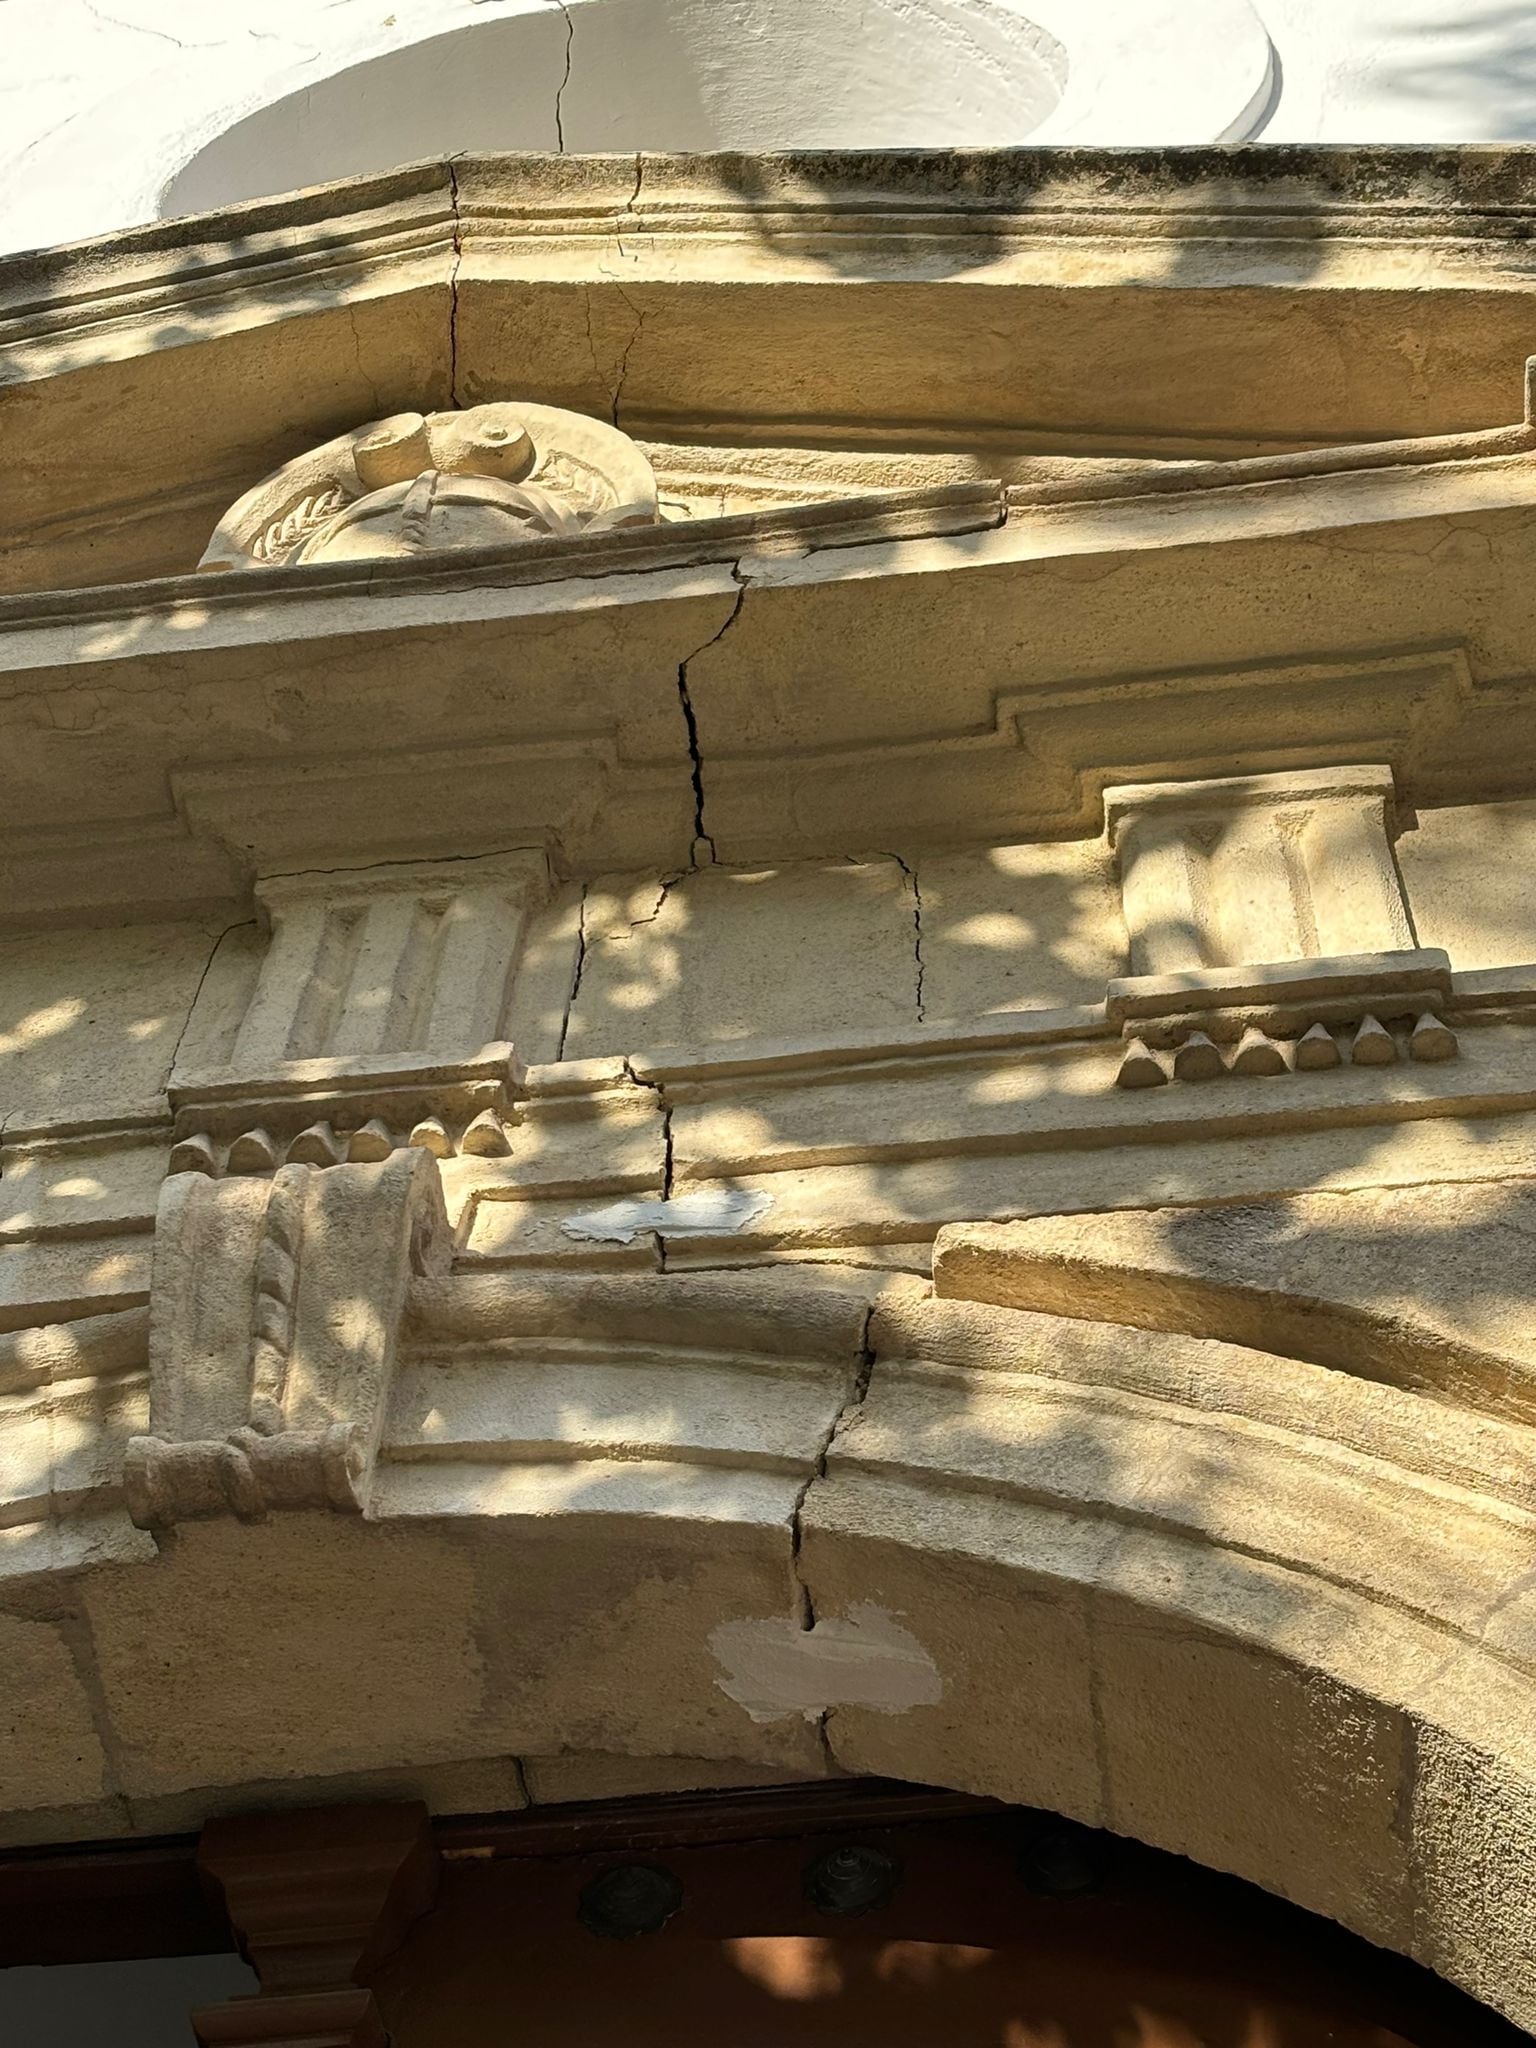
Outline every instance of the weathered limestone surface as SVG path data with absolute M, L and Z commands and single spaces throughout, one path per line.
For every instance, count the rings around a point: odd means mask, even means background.
M 1254 239 L 1230 227 L 1231 158 L 1220 150 L 1129 152 L 1109 166 L 1092 152 L 804 155 L 763 160 L 746 191 L 732 161 L 656 155 L 634 158 L 482 158 L 413 166 L 326 192 L 137 233 L 86 251 L 44 252 L 7 264 L 1 309 L 27 383 L 12 409 L 20 425 L 61 399 L 57 461 L 29 463 L 11 512 L 27 545 L 11 550 L 17 587 L 142 575 L 198 553 L 229 498 L 228 485 L 365 418 L 504 396 L 507 363 L 528 364 L 543 401 L 666 431 L 682 441 L 721 416 L 794 441 L 804 420 L 870 417 L 953 434 L 957 403 L 1033 446 L 1102 448 L 1106 426 L 1149 453 L 1221 455 L 1385 436 L 1463 431 L 1495 420 L 1508 364 L 1529 342 L 1520 246 L 1497 233 L 1500 209 L 1526 204 L 1528 167 L 1522 151 L 1291 150 L 1248 171 L 1286 231 Z M 144 432 L 119 459 L 120 506 L 84 543 L 70 521 L 96 512 L 96 434 L 124 357 L 134 361 Z M 810 205 L 875 248 L 874 277 L 826 260 L 824 240 L 784 231 L 782 215 Z M 1441 375 L 1401 340 L 1433 293 Z M 185 349 L 199 345 L 207 403 L 186 408 Z M 59 323 L 54 301 L 81 292 L 82 327 Z M 975 455 L 961 440 L 956 467 L 975 475 Z M 965 288 L 983 258 L 986 289 Z M 166 319 L 166 283 L 181 301 Z M 224 260 L 235 235 L 244 261 Z
M 7 1674 L 0 1751 L 5 1760 L 0 1781 L 0 1799 L 11 1813 L 94 1805 L 111 1789 L 108 1768 L 83 1677 L 65 1630 L 52 1623 L 9 1614 L 0 1617 L 0 1636 Z M 46 1829 L 53 1816 L 45 1812 L 42 1824 Z M 69 1631 L 79 1640 L 79 1629 Z
M 220 927 L 191 923 L 128 925 L 85 931 L 52 931 L 0 938 L 0 1091 L 8 1134 L 16 1136 L 29 1127 L 66 1125 L 129 1115 L 151 1117 L 160 1106 L 172 1058 Z
M 911 877 L 894 857 L 876 861 L 796 864 L 780 869 L 709 868 L 675 878 L 600 878 L 589 890 L 583 913 L 587 955 L 566 1045 L 577 1056 L 623 1053 L 642 1045 L 692 1044 L 749 1037 L 828 1032 L 918 1020 L 918 969 L 915 946 L 916 908 Z
M 1527 800 L 1490 804 L 1468 804 L 1420 811 L 1415 828 L 1401 835 L 1395 849 L 1421 944 L 1446 948 L 1459 967 L 1470 972 L 1529 965 L 1536 950 L 1536 910 L 1523 878 L 1536 847 L 1536 806 Z
M 1054 1008 L 1100 1001 L 1105 981 L 1123 970 L 1126 942 L 1120 895 L 1107 848 L 1096 838 L 1039 844 L 998 845 L 971 852 L 912 854 L 913 870 L 920 893 L 925 1012 L 933 1019 L 960 1018 L 1026 1008 Z
M 770 869 L 723 867 L 571 885 L 530 917 L 504 1023 L 519 1055 L 532 1064 L 673 1045 L 858 1033 L 921 1019 L 940 1021 L 1097 1002 L 1126 961 L 1117 890 L 1101 844 L 1072 840 L 942 855 L 913 853 L 845 863 L 789 863 Z M 166 1114 L 164 1090 L 173 1050 L 186 1071 L 201 1073 L 229 1062 L 269 943 L 252 922 L 224 931 L 187 923 L 42 933 L 0 941 L 0 978 L 11 1012 L 0 1056 L 9 1137 Z M 1506 804 L 1427 812 L 1396 844 L 1420 944 L 1446 948 L 1457 971 L 1515 969 L 1536 954 L 1536 919 L 1521 888 L 1526 805 Z

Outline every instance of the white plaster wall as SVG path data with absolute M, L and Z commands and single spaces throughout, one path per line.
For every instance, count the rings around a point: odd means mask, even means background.
M 1536 141 L 1536 4 L 1531 0 L 1257 0 L 1279 59 L 1280 89 L 1262 139 L 1277 142 L 1474 143 Z
M 451 147 L 556 147 L 555 96 L 564 83 L 574 119 L 567 146 L 671 148 L 1036 142 L 1192 142 L 1261 133 L 1268 141 L 1468 142 L 1536 139 L 1536 0 L 753 0 L 357 0 L 0 0 L 0 250 L 73 239 L 154 217 L 169 187 L 186 203 L 286 189 L 321 166 L 333 176 Z M 443 34 L 526 18 L 526 50 L 503 91 L 473 90 L 474 68 Z M 238 121 L 283 102 L 243 162 L 226 142 L 224 182 L 185 167 Z M 420 62 L 403 87 L 380 92 L 378 73 L 338 81 L 350 68 L 419 45 Z M 679 29 L 705 91 L 684 90 L 675 45 Z M 811 41 L 792 63 L 783 52 L 802 18 Z

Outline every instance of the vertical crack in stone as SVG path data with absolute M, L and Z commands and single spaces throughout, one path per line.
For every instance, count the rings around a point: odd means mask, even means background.
M 645 316 L 622 288 L 615 285 L 615 290 L 631 315 L 633 324 L 618 364 L 610 402 L 611 424 L 617 429 L 620 425 L 620 410 L 631 356 L 645 323 Z M 590 294 L 588 300 L 589 340 L 590 345 Z
M 594 334 L 592 296 L 590 287 L 583 286 L 585 330 L 594 386 L 600 387 L 603 381 Z M 610 413 L 615 412 L 617 407 L 617 393 L 610 400 Z
M 215 938 L 201 970 L 184 1019 L 172 1048 L 166 1071 L 167 1083 L 175 1072 L 185 1038 L 190 1027 L 205 985 L 219 951 L 227 938 L 235 931 L 253 925 L 254 920 L 242 919 L 225 927 Z M 4 1123 L 0 1121 L 0 1139 L 4 1133 Z
M 374 414 L 383 413 L 383 403 L 377 381 L 367 369 L 364 361 L 362 339 L 358 325 L 358 313 L 356 303 L 349 303 L 345 306 L 352 338 L 355 363 L 360 381 L 368 386 Z
M 446 160 L 452 216 L 452 249 L 449 281 L 449 403 L 451 407 L 459 408 L 458 361 L 459 278 L 463 254 L 459 187 L 454 157 Z
M 825 1478 L 831 1448 L 866 1399 L 875 1360 L 870 1336 L 874 1310 L 872 1302 L 865 1310 L 853 1383 L 826 1431 L 810 1471 L 796 1495 L 790 1517 L 792 1589 L 802 1630 L 809 1631 L 817 1624 L 814 1600 L 802 1567 L 803 1513 L 810 1492 L 817 1482 Z M 819 1723 L 824 1744 L 826 1713 Z
M 630 1059 L 626 1057 L 623 1062 L 624 1072 L 633 1085 L 651 1092 L 656 1098 L 662 1118 L 663 1155 L 661 1197 L 665 1201 L 672 1197 L 674 1175 L 672 1109 L 663 1084 L 647 1078 L 636 1071 Z
M 636 216 L 644 175 L 644 160 L 642 151 L 636 150 L 634 165 L 634 183 L 622 209 L 615 222 L 615 243 L 618 256 L 623 261 L 639 261 L 638 255 L 632 257 L 625 245 L 624 228 L 626 221 L 633 222 Z
M 554 0 L 565 22 L 566 35 L 564 55 L 564 70 L 556 92 L 554 107 L 554 121 L 558 153 L 566 154 L 563 108 L 564 97 L 572 76 L 574 29 L 574 20 L 568 6 L 561 0 Z
M 822 1755 L 822 1761 L 828 1775 L 841 1775 L 841 1768 L 833 1749 L 830 1736 L 830 1722 L 833 1710 L 829 1708 L 822 1711 L 815 1721 L 815 1732 Z
M 673 1111 L 663 1083 L 646 1078 L 637 1072 L 628 1056 L 623 1062 L 624 1072 L 635 1086 L 648 1090 L 656 1097 L 662 1120 L 662 1150 L 661 1201 L 666 1202 L 672 1198 L 674 1179 Z M 651 1239 L 657 1272 L 668 1272 L 668 1247 L 665 1232 L 654 1229 Z M 658 912 L 668 890 L 679 877 L 675 876 L 663 884 L 657 907 Z M 651 922 L 656 912 L 651 917 L 633 922 Z
M 568 1034 L 583 978 L 587 953 L 586 912 L 590 885 L 584 881 L 582 885 L 578 908 L 577 948 L 573 975 L 564 1010 L 556 1054 L 556 1063 L 564 1059 Z
M 679 663 L 677 678 L 679 701 L 685 728 L 694 801 L 694 842 L 690 858 L 691 867 L 700 866 L 699 848 L 706 848 L 706 863 L 712 863 L 715 858 L 714 842 L 706 830 L 704 776 L 697 721 L 690 691 L 689 671 L 693 662 L 721 642 L 740 617 L 748 585 L 742 576 L 739 561 L 731 565 L 731 573 L 738 586 L 732 609 L 716 633 Z
M 919 880 L 916 870 L 897 853 L 888 855 L 900 869 L 911 892 L 913 903 L 915 990 L 916 1021 L 925 1022 L 925 981 L 926 969 L 923 946 L 923 906 Z

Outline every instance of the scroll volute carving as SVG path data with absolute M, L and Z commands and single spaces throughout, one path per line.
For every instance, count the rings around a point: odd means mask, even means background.
M 230 1513 L 252 1521 L 277 1508 L 362 1509 L 386 1410 L 410 1276 L 447 1269 L 452 1240 L 435 1160 L 413 1148 L 378 1164 L 284 1165 L 273 1178 L 238 1177 L 216 1182 L 195 1174 L 174 1174 L 164 1185 L 157 1217 L 150 1314 L 151 1431 L 128 1442 L 124 1478 L 129 1511 L 140 1527 L 165 1528 L 180 1520 Z
M 249 569 L 500 547 L 531 539 L 574 538 L 585 532 L 656 523 L 660 517 L 655 477 L 645 456 L 629 437 L 605 423 L 563 409 L 499 401 L 462 411 L 399 414 L 358 428 L 282 466 L 239 499 L 220 522 L 198 566 L 205 570 Z
M 367 1982 L 435 1899 L 439 1862 L 424 1804 L 412 1802 L 249 1815 L 209 1821 L 197 1855 L 200 1872 L 220 1893 L 243 1954 L 259 1976 L 259 1993 L 192 2014 L 197 2041 L 207 2048 L 388 2048 L 388 2037 Z

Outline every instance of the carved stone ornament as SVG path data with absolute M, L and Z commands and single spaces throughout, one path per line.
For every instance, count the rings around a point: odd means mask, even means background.
M 243 569 L 500 547 L 513 543 L 659 522 L 657 486 L 650 464 L 630 438 L 611 426 L 574 412 L 533 404 L 495 402 L 460 411 L 397 414 L 340 436 L 271 473 L 233 505 L 218 526 L 198 566 L 205 570 Z
M 150 1311 L 150 1433 L 130 1439 L 125 1456 L 125 1488 L 130 1514 L 139 1527 L 165 1528 L 182 1519 L 228 1514 L 254 1521 L 276 1508 L 362 1509 L 387 1406 L 406 1291 L 412 1276 L 446 1271 L 452 1243 L 435 1160 L 413 1148 L 376 1164 L 284 1165 L 271 1179 L 237 1178 L 214 1182 L 192 1172 L 173 1175 L 164 1185 L 157 1214 Z
M 517 1120 L 515 1051 L 503 1037 L 509 992 L 529 920 L 548 895 L 549 876 L 543 852 L 524 850 L 474 859 L 390 864 L 355 871 L 302 873 L 259 881 L 254 898 L 272 933 L 258 977 L 223 1064 L 200 1068 L 177 1063 L 168 1082 L 175 1118 L 171 1172 L 266 1174 L 285 1161 L 317 1167 L 380 1161 L 407 1143 L 444 1157 L 459 1153 L 499 1158 L 512 1150 L 506 1127 Z
M 1418 948 L 1391 847 L 1396 834 L 1394 775 L 1387 765 L 1367 765 L 1108 788 L 1104 794 L 1107 833 L 1119 864 L 1134 974 L 1108 984 L 1107 1012 L 1127 1041 L 1117 1077 L 1120 1087 L 1146 1088 L 1169 1082 L 1269 1076 L 1454 1059 L 1459 1041 L 1440 1013 L 1451 993 L 1450 959 L 1442 950 Z

